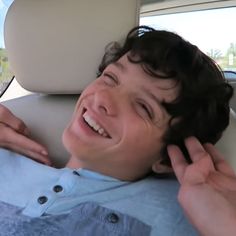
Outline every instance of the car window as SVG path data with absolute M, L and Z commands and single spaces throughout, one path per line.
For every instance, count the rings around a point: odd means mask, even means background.
M 4 39 L 3 35 L 4 31 L 4 22 L 6 15 L 6 13 L 13 0 L 0 0 L 0 97 L 8 85 L 11 80 L 13 76 L 13 75 L 9 67 L 8 59 L 6 50 L 5 49 Z
M 226 78 L 231 82 L 236 82 L 236 72 L 234 71 L 226 71 L 225 69 L 224 74 L 225 78 Z
M 235 72 L 236 74 L 236 31 L 234 28 L 234 22 L 236 22 L 236 6 L 227 7 L 223 8 L 222 7 L 215 9 L 206 9 L 194 11 L 178 13 L 173 13 L 173 8 L 171 14 L 159 14 L 158 11 L 150 16 L 145 16 L 140 18 L 140 25 L 148 25 L 158 29 L 163 29 L 173 31 L 179 34 L 187 40 L 196 45 L 205 53 L 215 60 L 218 65 L 225 71 L 226 78 L 236 81 Z

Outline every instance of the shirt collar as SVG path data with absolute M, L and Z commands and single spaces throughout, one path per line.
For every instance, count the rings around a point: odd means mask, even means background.
M 87 169 L 80 168 L 78 169 L 73 170 L 75 171 L 81 176 L 87 178 L 99 180 L 108 181 L 121 181 L 117 179 L 112 177 L 101 174 L 97 172 L 92 171 Z

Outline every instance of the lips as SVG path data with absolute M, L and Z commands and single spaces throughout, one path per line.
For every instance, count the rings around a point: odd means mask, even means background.
M 98 134 L 102 136 L 102 137 L 111 138 L 107 131 L 105 129 L 101 124 L 89 115 L 87 111 L 85 111 L 82 116 L 83 116 L 84 120 L 90 128 Z

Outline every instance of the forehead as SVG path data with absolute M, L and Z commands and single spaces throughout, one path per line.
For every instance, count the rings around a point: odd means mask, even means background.
M 148 92 L 154 95 L 163 99 L 167 102 L 173 101 L 178 95 L 179 91 L 179 87 L 177 83 L 174 79 L 165 79 L 155 76 L 155 77 L 151 75 L 145 70 L 145 66 L 143 64 L 139 63 L 134 63 L 129 60 L 129 55 L 128 53 L 123 56 L 117 61 L 111 64 L 111 68 L 112 66 L 118 72 L 121 77 L 125 77 L 125 80 L 129 82 L 130 85 L 137 89 L 138 89 L 139 87 L 142 92 Z M 158 71 L 156 72 L 159 74 L 163 74 L 162 72 Z

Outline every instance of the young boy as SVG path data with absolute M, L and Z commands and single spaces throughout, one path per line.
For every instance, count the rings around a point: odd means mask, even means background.
M 1 150 L 0 185 L 2 190 L 0 194 L 3 209 L 0 218 L 2 232 L 23 232 L 22 235 L 30 235 L 40 229 L 40 235 L 54 234 L 89 235 L 196 235 L 195 231 L 185 220 L 175 199 L 178 188 L 175 181 L 159 181 L 151 177 L 143 179 L 152 172 L 168 174 L 171 170 L 167 149 L 168 144 L 174 144 L 181 148 L 188 161 L 190 161 L 184 142 L 187 137 L 195 135 L 202 143 L 209 142 L 214 144 L 221 136 L 229 121 L 229 100 L 232 95 L 232 87 L 225 82 L 221 72 L 214 62 L 197 48 L 184 40 L 176 34 L 164 31 L 157 31 L 148 27 L 139 27 L 130 31 L 123 46 L 112 46 L 105 55 L 99 70 L 99 77 L 85 89 L 78 100 L 72 119 L 63 133 L 63 143 L 71 156 L 66 168 L 58 169 L 42 165 L 5 150 Z

